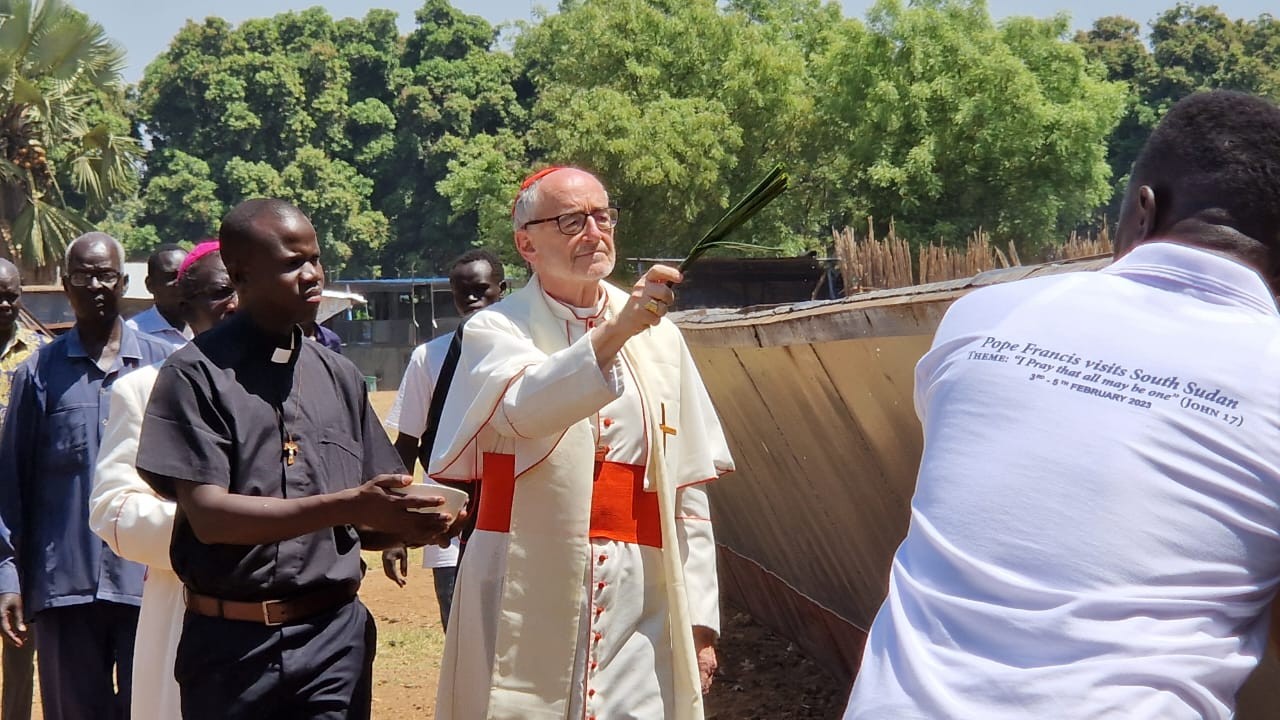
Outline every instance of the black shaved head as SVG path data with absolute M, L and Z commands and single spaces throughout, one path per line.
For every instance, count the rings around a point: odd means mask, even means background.
M 1153 131 L 1133 167 L 1117 234 L 1117 251 L 1121 253 L 1146 239 L 1167 239 L 1198 245 L 1245 259 L 1271 279 L 1280 267 L 1280 136 L 1280 108 L 1267 100 L 1238 92 L 1214 91 L 1190 95 L 1173 106 Z
M 464 252 L 451 263 L 449 275 L 452 280 L 462 267 L 475 262 L 483 262 L 489 264 L 493 272 L 493 277 L 500 282 L 505 279 L 503 264 L 494 253 L 488 250 L 477 248 Z
M 451 293 L 460 316 L 465 316 L 499 301 L 507 288 L 502 263 L 493 253 L 482 249 L 473 249 L 460 256 L 452 263 L 449 274 Z
M 4 345 L 12 335 L 17 320 L 21 294 L 21 284 L 19 270 L 13 263 L 6 259 L 0 258 L 0 346 Z
M 273 240 L 268 231 L 277 222 L 291 222 L 299 219 L 309 222 L 304 213 L 291 203 L 277 198 L 255 198 L 240 203 L 225 216 L 220 226 L 219 237 L 223 259 L 229 266 L 247 260 L 255 245 Z
M 298 323 L 314 321 L 319 305 L 324 278 L 316 232 L 307 216 L 297 207 L 281 199 L 261 198 L 241 202 L 225 216 L 220 228 L 220 254 L 238 294 L 239 309 L 246 312 L 262 328 L 272 334 L 285 335 Z
M 125 253 L 119 241 L 109 234 L 101 232 L 88 232 L 74 239 L 67 247 L 65 258 L 64 272 L 70 272 L 75 260 L 80 258 L 92 249 L 101 246 L 107 246 L 113 268 L 117 271 L 123 271 L 123 260 Z
M 176 271 L 187 251 L 181 246 L 175 243 L 164 243 L 155 249 L 147 259 L 148 276 L 155 277 Z

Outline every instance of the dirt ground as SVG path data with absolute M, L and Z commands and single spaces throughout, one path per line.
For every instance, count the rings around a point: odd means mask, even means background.
M 720 670 L 707 701 L 707 720 L 830 720 L 839 718 L 848 692 L 848 681 L 832 679 L 785 640 L 774 635 L 744 613 L 727 606 L 723 608 L 723 632 L 719 649 Z M 374 669 L 373 719 L 378 720 L 417 720 L 434 716 L 435 694 L 444 639 L 430 571 L 420 569 L 421 551 L 411 553 L 409 583 L 401 589 L 383 575 L 379 553 L 365 553 L 369 571 L 360 596 L 376 617 L 378 629 L 378 649 Z M 373 394 L 374 407 L 382 417 L 389 409 L 395 393 L 384 391 Z M 37 696 L 34 717 L 41 717 Z
M 707 702 L 707 720 L 830 720 L 839 718 L 849 691 L 848 681 L 834 680 L 787 641 L 766 630 L 745 613 L 726 605 L 722 610 L 722 636 L 719 648 L 720 671 Z M 432 717 L 443 639 L 429 571 L 411 566 L 408 586 L 399 589 L 381 573 L 378 557 L 369 553 L 370 576 L 366 580 L 360 595 L 378 619 L 379 645 L 375 668 L 374 719 L 395 720 Z M 373 394 L 374 409 L 384 418 L 394 398 L 394 392 L 384 391 Z M 410 558 L 421 560 L 416 551 Z
M 727 606 L 723 610 L 723 634 L 719 648 L 720 671 L 707 702 L 707 720 L 832 720 L 840 717 L 848 692 L 848 683 L 833 680 L 786 641 L 766 630 L 744 613 Z M 408 585 L 401 590 L 380 574 L 366 580 L 361 596 L 378 619 L 379 647 L 375 664 L 374 719 L 432 718 L 443 638 L 429 572 L 412 567 Z

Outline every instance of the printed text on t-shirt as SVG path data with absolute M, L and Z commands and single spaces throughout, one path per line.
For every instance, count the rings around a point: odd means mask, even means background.
M 1134 367 L 1108 359 L 1087 358 L 1077 353 L 1032 342 L 1018 342 L 987 336 L 978 349 L 967 352 L 966 360 L 999 363 L 1028 370 L 1027 380 L 1138 408 L 1151 409 L 1154 403 L 1172 403 L 1184 409 L 1217 419 L 1228 425 L 1242 427 L 1244 422 L 1239 399 L 1220 388 L 1203 382 L 1150 368 Z

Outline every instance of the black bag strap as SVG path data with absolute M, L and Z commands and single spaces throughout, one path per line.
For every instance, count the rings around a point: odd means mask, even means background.
M 438 431 L 438 426 L 452 381 L 459 361 L 462 348 L 463 332 L 467 318 L 463 318 L 454 334 L 432 391 L 432 397 L 428 413 L 426 428 L 420 442 L 418 455 L 425 474 L 429 464 L 432 450 Z

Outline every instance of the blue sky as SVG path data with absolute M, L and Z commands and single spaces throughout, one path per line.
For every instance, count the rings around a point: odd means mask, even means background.
M 412 28 L 414 10 L 421 5 L 421 0 L 71 0 L 73 4 L 104 25 L 111 37 L 124 45 L 128 53 L 127 80 L 138 81 L 147 63 L 162 51 L 187 19 L 218 15 L 235 22 L 318 5 L 327 8 L 332 15 L 361 17 L 372 7 L 388 8 L 399 13 L 401 29 L 406 31 Z M 1103 0 L 987 0 L 992 13 L 997 18 L 1013 14 L 1048 16 L 1065 10 L 1077 28 L 1088 27 L 1095 18 L 1111 14 L 1122 14 L 1146 25 L 1157 15 L 1175 4 L 1177 0 L 1131 0 L 1122 6 Z M 468 12 L 481 15 L 493 22 L 531 18 L 536 7 L 555 8 L 554 0 L 453 0 L 454 5 Z M 1266 11 L 1270 3 L 1263 0 L 1219 0 L 1216 4 L 1231 16 L 1253 18 Z M 871 4 L 870 0 L 841 0 L 845 15 L 862 17 Z

